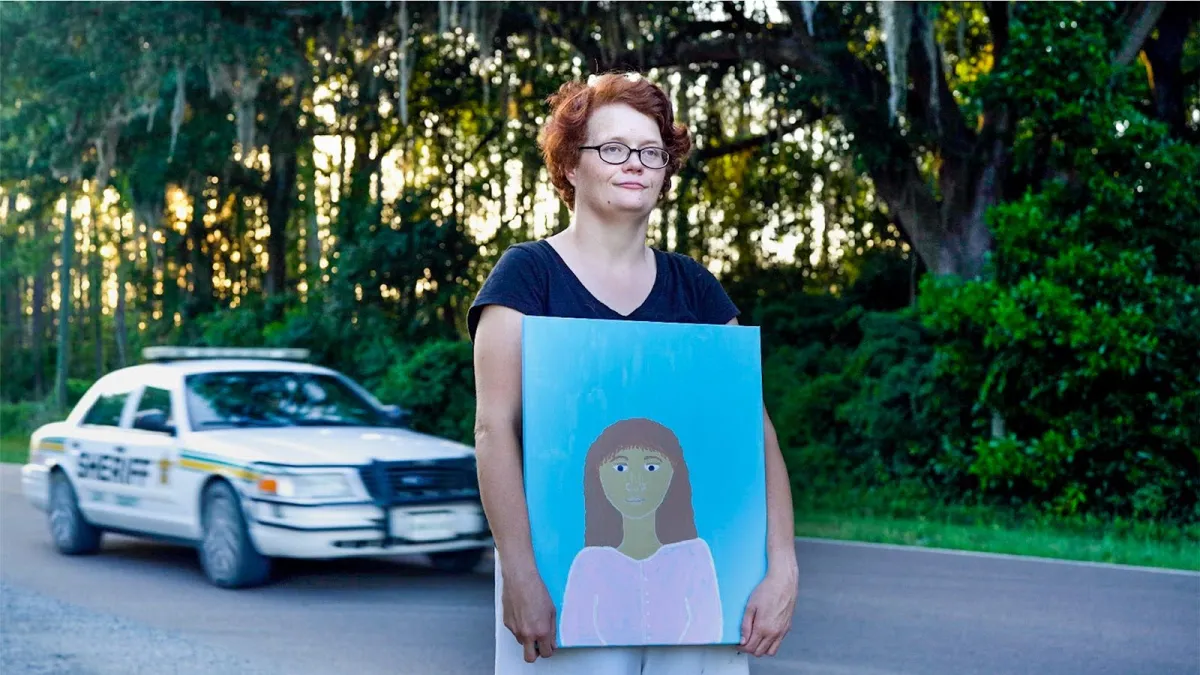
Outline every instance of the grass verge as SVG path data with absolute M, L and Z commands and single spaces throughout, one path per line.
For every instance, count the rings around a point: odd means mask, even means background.
M 914 546 L 1200 571 L 1200 524 L 1188 526 L 1160 523 L 1090 520 L 1016 513 L 988 507 L 941 504 L 927 498 L 916 498 L 913 490 L 900 487 L 889 490 L 829 490 L 821 498 L 796 498 L 796 530 L 797 536 Z
M 906 545 L 980 552 L 999 553 L 1080 561 L 1099 562 L 1200 571 L 1200 557 L 1197 553 L 1198 543 L 1167 542 L 1112 536 L 1097 537 L 1032 528 L 1011 529 L 1007 528 L 959 525 L 927 520 L 872 518 L 809 513 L 797 515 L 797 535 L 816 538 Z

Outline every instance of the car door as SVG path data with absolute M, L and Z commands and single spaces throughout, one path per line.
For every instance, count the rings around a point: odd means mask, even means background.
M 110 378 L 102 385 L 98 383 L 99 390 L 79 422 L 75 431 L 66 442 L 68 472 L 74 482 L 80 507 L 86 517 L 95 524 L 107 527 L 126 528 L 131 526 L 131 508 L 135 499 L 130 486 L 149 474 L 148 468 L 140 462 L 126 457 L 123 444 L 125 432 L 121 426 L 136 385 L 124 379 Z
M 179 457 L 179 449 L 176 421 L 179 417 L 179 401 L 170 387 L 158 382 L 144 384 L 136 393 L 131 413 L 123 426 L 125 430 L 122 446 L 126 460 L 148 468 L 149 475 L 129 485 L 130 495 L 135 499 L 136 511 L 131 516 L 137 519 L 136 529 L 156 534 L 179 537 L 186 536 L 188 532 L 178 486 L 177 470 Z

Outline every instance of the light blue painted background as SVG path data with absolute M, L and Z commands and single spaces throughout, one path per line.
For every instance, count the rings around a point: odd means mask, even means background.
M 698 535 L 712 548 L 724 615 L 724 643 L 737 643 L 748 596 L 766 572 L 766 513 L 760 336 L 758 327 L 700 325 L 531 317 L 523 318 L 523 395 L 526 492 L 536 561 L 559 612 L 571 562 L 584 543 L 583 463 L 590 443 L 609 425 L 623 418 L 646 417 L 666 425 L 677 434 L 689 466 Z

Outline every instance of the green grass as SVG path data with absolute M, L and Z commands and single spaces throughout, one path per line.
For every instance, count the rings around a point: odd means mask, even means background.
M 796 533 L 800 536 L 818 538 L 903 545 L 1200 571 L 1200 523 L 1185 527 L 1172 524 L 1126 521 L 1105 521 L 1023 514 L 991 507 L 939 504 L 914 489 L 900 486 L 884 490 L 826 490 L 820 498 L 796 497 Z
M 930 519 L 875 518 L 831 513 L 797 513 L 796 535 L 817 538 L 894 544 L 1074 560 L 1200 571 L 1200 543 L 1193 540 L 1164 541 L 1115 535 L 1088 535 L 1035 526 L 1011 527 L 953 524 Z
M 11 463 L 22 464 L 26 462 L 28 457 L 28 448 L 29 438 L 26 436 L 5 436 L 0 438 L 0 463 Z

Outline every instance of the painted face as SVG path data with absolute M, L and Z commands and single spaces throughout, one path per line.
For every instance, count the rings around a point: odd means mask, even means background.
M 609 502 L 624 516 L 630 518 L 642 518 L 654 513 L 664 500 L 673 477 L 673 467 L 666 457 L 657 451 L 626 447 L 599 467 L 602 487 Z
M 666 168 L 647 168 L 637 152 L 632 152 L 623 164 L 612 164 L 603 160 L 601 153 L 613 161 L 619 160 L 618 152 L 614 148 L 581 150 L 579 165 L 566 174 L 576 189 L 576 204 L 586 203 L 593 209 L 601 211 L 612 210 L 649 213 L 655 206 L 665 179 Z M 661 133 L 654 120 L 625 104 L 609 104 L 595 109 L 589 120 L 584 146 L 601 146 L 607 143 L 618 142 L 636 150 L 655 147 L 659 153 L 665 152 Z

